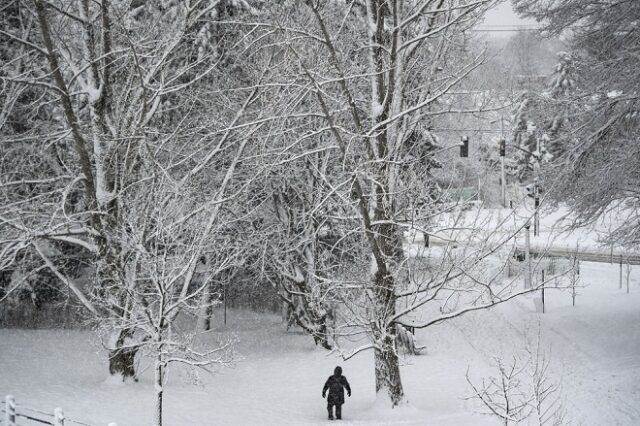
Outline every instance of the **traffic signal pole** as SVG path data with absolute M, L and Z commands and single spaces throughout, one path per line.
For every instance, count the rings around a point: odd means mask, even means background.
M 539 234 L 539 226 L 540 228 L 539 219 L 539 211 L 540 201 L 539 186 L 537 182 L 535 182 L 534 185 L 534 236 L 538 236 Z
M 504 135 L 504 119 L 501 115 L 501 136 L 499 142 L 499 154 L 501 162 L 501 193 L 503 209 L 507 207 L 506 198 L 506 186 L 505 165 L 506 145 L 506 141 Z
M 504 156 L 500 156 L 501 162 L 501 188 L 502 204 L 505 209 L 507 207 L 506 198 L 506 193 L 505 164 L 505 160 Z
M 501 137 L 498 142 L 498 146 L 499 154 L 501 162 L 501 190 L 502 204 L 505 209 L 507 207 L 506 198 L 506 180 L 505 165 L 506 145 L 506 141 L 504 137 Z
M 529 290 L 532 286 L 532 268 L 531 261 L 530 238 L 530 230 L 529 232 L 530 226 L 528 222 L 524 227 L 525 233 L 525 255 L 526 271 L 524 277 L 524 288 Z

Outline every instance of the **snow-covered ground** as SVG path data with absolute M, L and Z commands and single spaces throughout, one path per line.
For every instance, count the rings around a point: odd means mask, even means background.
M 326 424 L 325 402 L 321 398 L 322 385 L 337 364 L 342 365 L 354 391 L 344 406 L 344 425 L 488 425 L 499 424 L 495 418 L 477 413 L 482 409 L 476 401 L 464 399 L 472 394 L 464 376 L 466 372 L 476 380 L 496 373 L 490 361 L 495 356 L 507 360 L 514 351 L 524 347 L 525 337 L 537 336 L 539 323 L 544 348 L 550 352 L 551 365 L 549 379 L 561 385 L 564 404 L 572 424 L 595 425 L 640 425 L 640 266 L 632 269 L 630 294 L 618 288 L 617 265 L 587 263 L 582 265 L 580 289 L 576 307 L 571 307 L 571 296 L 564 290 L 546 291 L 547 310 L 545 314 L 536 313 L 532 295 L 484 312 L 476 312 L 448 323 L 417 332 L 421 344 L 427 345 L 426 355 L 403 358 L 402 376 L 409 405 L 393 411 L 376 403 L 372 354 L 365 353 L 345 363 L 314 346 L 311 338 L 296 332 L 286 332 L 279 317 L 234 310 L 229 314 L 227 329 L 234 331 L 239 339 L 238 351 L 242 358 L 234 367 L 221 370 L 213 375 L 201 374 L 197 380 L 185 370 L 173 370 L 165 394 L 165 424 L 178 426 L 217 425 L 309 425 Z M 63 407 L 68 418 L 98 425 L 116 422 L 121 426 L 151 425 L 154 396 L 150 369 L 144 372 L 139 383 L 114 385 L 105 382 L 107 367 L 104 353 L 90 331 L 50 330 L 5 330 L 0 330 L 0 395 L 13 394 L 19 404 L 49 410 L 57 406 Z
M 196 376 L 184 368 L 171 369 L 165 395 L 164 419 L 167 426 L 246 425 L 309 425 L 326 424 L 325 401 L 321 399 L 322 386 L 337 364 L 342 365 L 354 391 L 343 409 L 343 425 L 499 425 L 495 417 L 487 416 L 478 401 L 470 399 L 471 389 L 466 380 L 466 372 L 476 384 L 497 373 L 494 358 L 501 358 L 507 363 L 540 333 L 543 347 L 550 360 L 548 380 L 561 386 L 561 396 L 570 424 L 595 425 L 640 425 L 640 266 L 631 267 L 630 294 L 619 288 L 619 265 L 603 263 L 582 263 L 576 307 L 572 306 L 569 290 L 546 290 L 546 314 L 536 312 L 536 295 L 529 295 L 486 311 L 472 313 L 444 324 L 417 331 L 418 343 L 427 347 L 425 355 L 403 358 L 402 377 L 408 402 L 406 406 L 393 410 L 376 400 L 372 353 L 363 353 L 346 362 L 313 345 L 312 339 L 298 332 L 287 332 L 279 316 L 231 310 L 226 327 L 220 325 L 215 333 L 234 333 L 238 340 L 238 361 L 232 368 L 222 369 L 212 375 L 200 373 Z M 67 417 L 98 426 L 114 422 L 121 426 L 149 426 L 152 422 L 155 403 L 151 369 L 144 370 L 136 384 L 114 384 L 104 380 L 108 377 L 105 352 L 92 332 L 75 330 L 28 330 L 0 329 L 0 395 L 13 394 L 20 405 L 52 411 L 54 407 L 63 407 Z M 541 235 L 533 241 L 550 246 L 565 244 L 604 250 L 597 242 L 597 227 L 609 227 L 606 222 L 597 225 L 595 230 L 560 234 L 561 211 L 541 216 Z M 466 214 L 490 232 L 501 222 L 500 232 L 506 235 L 519 227 L 531 213 L 522 208 L 513 217 L 510 210 L 483 210 Z M 411 248 L 420 251 L 420 237 Z

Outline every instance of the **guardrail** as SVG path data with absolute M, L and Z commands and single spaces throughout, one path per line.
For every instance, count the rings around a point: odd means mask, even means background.
M 533 255 L 548 257 L 561 257 L 570 259 L 575 258 L 582 261 L 605 263 L 619 263 L 631 265 L 640 265 L 640 255 L 633 255 L 617 253 L 610 253 L 582 250 L 576 250 L 575 248 L 563 247 L 540 247 L 532 244 L 529 251 Z M 522 245 L 518 245 L 516 249 L 522 252 L 526 251 L 526 246 Z
M 55 408 L 52 412 L 48 412 L 24 406 L 17 406 L 15 399 L 12 395 L 7 395 L 0 405 L 0 426 L 21 426 L 34 425 L 67 426 L 79 425 L 80 426 L 94 426 L 83 422 L 66 418 L 61 408 Z M 109 423 L 108 426 L 117 426 L 117 423 Z
M 586 250 L 582 250 L 565 247 L 542 247 L 530 244 L 529 247 L 519 245 L 515 247 L 517 258 L 521 261 L 526 259 L 527 248 L 531 257 L 546 258 L 563 258 L 570 259 L 578 263 L 581 261 L 616 264 L 619 264 L 619 288 L 622 289 L 624 278 L 623 266 L 626 266 L 626 292 L 630 293 L 630 278 L 632 265 L 640 265 L 640 255 L 634 254 L 630 254 L 614 253 L 613 248 L 609 253 Z M 531 278 L 531 272 L 529 267 L 528 278 L 530 283 Z M 519 258 L 522 253 L 522 259 Z

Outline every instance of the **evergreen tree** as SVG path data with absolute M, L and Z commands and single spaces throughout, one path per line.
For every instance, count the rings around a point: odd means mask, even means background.
M 564 32 L 568 38 L 571 52 L 561 58 L 561 65 L 557 71 L 551 93 L 555 107 L 544 109 L 545 120 L 551 120 L 553 133 L 554 166 L 547 175 L 552 198 L 559 202 L 566 201 L 576 215 L 575 225 L 580 226 L 594 222 L 605 212 L 615 208 L 627 217 L 617 229 L 613 229 L 607 239 L 611 242 L 637 246 L 640 242 L 640 196 L 636 188 L 640 183 L 640 146 L 637 141 L 640 136 L 640 14 L 640 2 L 621 0 L 568 0 L 560 2 L 552 0 L 512 0 L 516 10 L 525 16 L 534 18 L 543 24 L 546 34 L 556 35 Z M 556 115 L 558 111 L 565 111 L 562 120 Z
M 563 140 L 559 137 L 563 126 L 567 121 L 570 114 L 570 104 L 575 84 L 573 75 L 574 71 L 572 56 L 566 52 L 558 52 L 559 61 L 555 68 L 551 77 L 549 86 L 545 96 L 551 98 L 551 114 L 547 113 L 544 117 L 545 121 L 544 130 L 542 136 L 542 143 L 552 158 L 561 156 L 565 151 Z
M 556 54 L 559 60 L 550 77 L 546 90 L 538 92 L 531 89 L 522 95 L 513 115 L 513 144 L 521 149 L 516 152 L 517 176 L 521 182 L 527 181 L 536 167 L 540 167 L 556 157 L 560 157 L 565 151 L 564 141 L 561 137 L 561 131 L 568 121 L 571 110 L 571 97 L 575 83 L 573 77 L 573 62 L 570 53 L 560 52 Z

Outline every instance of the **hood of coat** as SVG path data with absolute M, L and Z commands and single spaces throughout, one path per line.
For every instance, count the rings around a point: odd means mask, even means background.
M 334 374 L 336 377 L 340 377 L 342 374 L 342 368 L 340 366 L 336 366 L 334 370 Z

